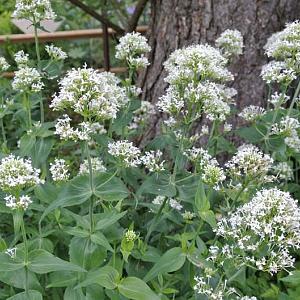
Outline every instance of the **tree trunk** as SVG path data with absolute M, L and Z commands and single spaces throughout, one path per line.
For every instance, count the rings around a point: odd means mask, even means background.
M 282 29 L 286 23 L 298 19 L 300 8 L 300 1 L 296 0 L 152 0 L 151 20 L 149 38 L 152 49 L 150 56 L 151 65 L 139 77 L 140 84 L 143 90 L 143 99 L 155 103 L 164 92 L 167 85 L 164 81 L 166 74 L 163 68 L 163 64 L 173 50 L 189 45 L 199 43 L 207 43 L 214 45 L 215 40 L 225 29 L 238 29 L 244 37 L 244 54 L 237 59 L 230 69 L 236 76 L 232 86 L 238 90 L 237 103 L 237 109 L 252 104 L 263 105 L 265 97 L 265 86 L 260 77 L 261 66 L 267 61 L 263 48 L 269 36 L 273 33 Z M 158 128 L 160 116 L 153 123 L 153 129 Z

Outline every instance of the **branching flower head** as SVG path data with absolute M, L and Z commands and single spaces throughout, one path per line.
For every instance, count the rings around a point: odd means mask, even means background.
M 14 81 L 13 79 L 12 85 L 13 89 L 17 91 L 24 92 L 39 92 L 43 89 L 44 85 L 42 81 L 41 80 L 41 76 L 37 69 L 28 67 L 22 67 L 22 68 L 15 72 Z
M 242 118 L 246 121 L 251 122 L 255 121 L 260 118 L 265 114 L 265 109 L 259 106 L 250 105 L 250 106 L 245 107 L 239 115 Z
M 27 66 L 29 61 L 29 54 L 26 53 L 22 50 L 18 51 L 18 52 L 14 54 L 14 58 L 18 66 L 18 68 L 23 68 Z
M 60 111 L 66 109 L 70 109 L 84 117 L 88 117 L 97 120 L 115 119 L 119 110 L 128 100 L 126 96 L 125 90 L 118 85 L 119 81 L 114 74 L 107 72 L 100 73 L 92 68 L 87 68 L 86 66 L 83 68 L 73 69 L 67 73 L 67 74 L 60 82 L 60 90 L 58 94 L 54 96 L 53 100 L 50 106 L 54 110 Z
M 291 166 L 286 162 L 281 162 L 275 165 L 274 164 L 273 170 L 276 176 L 280 178 L 279 179 L 287 181 L 293 179 L 293 170 Z
M 243 145 L 239 147 L 237 152 L 225 166 L 228 168 L 228 172 L 231 177 L 240 180 L 247 177 L 247 180 L 259 180 L 263 181 L 266 180 L 270 180 L 270 178 L 266 176 L 271 168 L 273 163 L 273 159 L 267 154 L 265 154 L 259 150 L 256 146 L 252 145 Z
M 70 175 L 68 168 L 68 165 L 67 165 L 65 160 L 56 158 L 53 163 L 50 163 L 50 171 L 53 181 L 58 182 L 66 181 L 69 179 Z
M 105 167 L 103 162 L 102 159 L 101 159 L 97 157 L 92 157 L 91 160 L 91 164 L 93 172 L 106 172 L 106 167 Z M 79 174 L 89 174 L 89 164 L 88 159 L 85 159 L 81 165 L 80 166 Z
M 122 60 L 126 61 L 129 65 L 131 67 L 136 69 L 145 67 L 149 64 L 148 60 L 145 56 L 151 49 L 148 43 L 146 38 L 139 33 L 134 32 L 128 33 L 124 36 L 120 38 L 119 44 L 116 47 L 116 58 Z
M 244 45 L 243 42 L 243 37 L 241 33 L 237 30 L 234 30 L 226 29 L 220 36 L 216 41 L 216 46 L 221 49 L 226 57 L 237 56 L 242 54 Z
M 155 114 L 156 113 L 154 105 L 147 101 L 141 101 L 141 105 L 140 108 L 139 108 L 133 112 L 133 119 L 131 123 L 129 125 L 129 129 L 130 129 L 134 130 L 143 128 L 151 119 Z
M 219 254 L 223 260 L 230 259 L 237 264 L 245 264 L 250 265 L 259 270 L 268 272 L 273 275 L 281 270 L 285 270 L 293 267 L 295 259 L 290 254 L 291 249 L 300 249 L 300 210 L 297 202 L 291 197 L 289 193 L 280 191 L 276 188 L 264 189 L 258 192 L 249 203 L 244 204 L 228 217 L 225 217 L 217 224 L 216 235 L 224 238 L 224 246 L 212 255 L 213 260 L 218 259 Z
M 161 160 L 163 153 L 159 150 L 157 151 L 147 151 L 140 159 L 141 161 L 150 172 L 159 172 L 165 170 L 164 167 L 164 165 L 165 161 L 161 161 Z
M 270 61 L 270 62 L 262 67 L 261 75 L 263 79 L 267 83 L 273 83 L 273 82 L 281 84 L 287 86 L 294 80 L 297 78 L 295 73 L 293 69 L 288 68 L 288 67 L 285 62 L 279 61 Z
M 220 185 L 226 178 L 225 174 L 222 168 L 219 166 L 218 165 L 216 160 L 211 160 L 209 164 L 205 165 L 203 169 L 203 173 L 201 179 L 202 177 L 203 182 L 212 187 L 216 190 L 219 190 L 220 186 Z
M 122 164 L 126 167 L 134 167 L 138 166 L 141 162 L 140 161 L 140 155 L 141 153 L 140 149 L 134 146 L 133 143 L 125 140 L 123 141 L 119 140 L 121 141 L 110 142 L 108 145 L 108 153 L 117 158 L 120 163 Z
M 13 17 L 19 19 L 25 19 L 29 20 L 34 23 L 38 23 L 43 20 L 46 19 L 54 19 L 56 16 L 53 10 L 52 11 L 50 0 L 16 0 L 16 4 L 14 14 L 13 12 Z
M 8 70 L 10 66 L 4 57 L 0 57 L 0 72 L 3 72 Z
M 58 61 L 63 60 L 65 60 L 68 56 L 61 48 L 57 47 L 52 44 L 50 45 L 46 45 L 45 49 L 48 54 L 49 55 L 51 59 Z
M 0 188 L 5 192 L 11 193 L 15 191 L 20 192 L 22 189 L 34 186 L 43 182 L 39 177 L 40 171 L 41 170 L 33 168 L 32 163 L 30 159 L 25 159 L 15 156 L 11 154 L 0 161 Z
M 13 210 L 19 209 L 26 210 L 27 210 L 29 206 L 32 202 L 31 198 L 27 195 L 23 195 L 17 198 L 17 197 L 10 195 L 9 195 L 4 198 L 6 203 L 6 206 Z

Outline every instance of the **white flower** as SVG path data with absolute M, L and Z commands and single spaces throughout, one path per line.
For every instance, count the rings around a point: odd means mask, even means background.
M 285 103 L 289 100 L 289 96 L 285 95 L 287 94 L 281 93 L 275 92 L 275 93 L 271 95 L 271 97 L 268 101 L 275 107 L 279 106 Z
M 7 62 L 5 58 L 4 57 L 0 57 L 0 72 L 3 72 L 8 70 L 10 66 Z
M 285 62 L 274 61 L 270 61 L 270 62 L 262 67 L 261 75 L 264 81 L 268 83 L 276 82 L 277 83 L 285 85 L 289 85 L 292 81 L 296 79 L 296 74 L 293 69 L 288 68 Z
M 297 153 L 299 153 L 300 151 L 300 140 L 299 136 L 296 131 L 292 131 L 290 136 L 286 137 L 284 140 L 285 144 Z
M 277 124 L 273 124 L 273 125 L 271 129 L 272 134 L 281 134 L 287 136 L 293 136 L 295 135 L 297 130 L 300 128 L 300 124 L 298 120 L 294 118 L 287 116 L 283 118 L 282 118 L 280 122 Z
M 129 124 L 129 129 L 135 130 L 141 128 L 147 124 L 155 114 L 156 113 L 154 105 L 147 101 L 141 101 L 141 105 L 140 108 L 139 108 L 133 112 L 133 119 L 130 125 Z
M 181 211 L 183 207 L 178 201 L 172 198 L 170 198 L 169 201 L 170 207 L 178 211 Z
M 129 229 L 125 232 L 124 237 L 125 238 L 127 242 L 131 242 L 135 241 L 138 237 L 138 236 L 135 232 L 134 230 Z
M 267 154 L 265 154 L 259 150 L 256 146 L 252 145 L 243 145 L 239 147 L 237 153 L 224 165 L 228 168 L 228 173 L 234 178 L 241 179 L 245 176 L 249 179 L 257 179 L 263 180 L 267 179 L 266 175 L 271 168 L 273 163 L 273 159 Z
M 23 68 L 27 66 L 29 61 L 29 54 L 26 53 L 22 50 L 18 51 L 18 52 L 14 54 L 14 58 L 18 66 L 18 68 Z
M 185 211 L 185 212 L 181 214 L 184 220 L 189 221 L 196 217 L 195 213 L 189 211 Z
M 50 163 L 50 171 L 53 181 L 59 182 L 63 181 L 67 181 L 69 179 L 70 175 L 68 168 L 68 165 L 67 165 L 65 160 L 64 159 L 60 159 L 56 158 L 55 159 L 53 163 Z
M 61 60 L 65 60 L 68 56 L 67 55 L 61 48 L 57 47 L 52 44 L 50 45 L 46 45 L 45 49 L 48 54 L 53 60 L 57 60 L 57 61 Z
M 92 169 L 94 173 L 99 172 L 106 172 L 107 169 L 106 168 L 103 163 L 103 162 L 100 158 L 96 157 L 92 157 L 91 159 L 91 163 Z M 86 158 L 80 166 L 79 174 L 89 174 L 89 163 L 87 159 Z
M 13 260 L 16 256 L 16 252 L 17 248 L 8 248 L 7 250 L 6 248 L 5 254 L 9 255 Z
M 208 135 L 209 133 L 209 127 L 207 125 L 203 125 L 201 128 L 201 135 Z
M 239 112 L 239 116 L 245 120 L 246 121 L 252 122 L 258 119 L 264 115 L 265 113 L 265 109 L 261 107 L 252 105 L 249 106 L 244 108 L 240 114 Z
M 293 170 L 290 165 L 286 162 L 281 162 L 275 165 L 274 165 L 273 169 L 275 173 L 279 178 L 283 180 L 288 180 L 286 181 L 293 179 Z
M 237 30 L 234 30 L 226 29 L 220 36 L 216 41 L 216 45 L 219 49 L 220 47 L 224 53 L 226 57 L 235 56 L 241 55 L 243 52 L 243 47 L 244 47 L 242 34 Z
M 20 19 L 26 19 L 31 21 L 34 23 L 38 23 L 43 20 L 46 19 L 54 19 L 56 16 L 51 7 L 51 5 L 50 0 L 16 0 L 16 4 L 15 9 L 12 16 L 15 18 Z
M 191 161 L 193 162 L 197 162 L 201 168 L 205 167 L 211 161 L 214 166 L 216 161 L 212 159 L 212 157 L 208 152 L 208 151 L 202 148 L 198 148 L 193 146 L 191 149 L 187 149 L 183 154 Z
M 226 133 L 227 133 L 231 131 L 232 129 L 232 124 L 230 124 L 226 122 L 224 124 L 224 129 L 223 129 L 225 134 Z
M 9 195 L 4 198 L 6 202 L 6 206 L 12 209 L 13 210 L 17 209 L 21 209 L 26 210 L 32 202 L 31 198 L 29 196 L 25 195 L 23 195 L 18 198 L 14 197 L 16 196 Z
M 19 191 L 28 187 L 34 186 L 42 182 L 39 177 L 40 170 L 32 167 L 31 159 L 25 159 L 15 156 L 11 154 L 0 161 L 0 187 L 4 192 Z
M 136 68 L 141 68 L 145 67 L 149 64 L 147 59 L 144 55 L 148 53 L 151 49 L 147 42 L 147 39 L 139 33 L 133 32 L 132 33 L 128 33 L 124 36 L 120 38 L 119 44 L 116 47 L 116 58 L 122 60 L 126 60 L 129 66 Z
M 215 164 L 206 164 L 208 165 L 204 166 L 203 173 L 201 177 L 204 183 L 205 183 L 210 186 L 211 186 L 216 190 L 220 189 L 219 188 L 219 186 L 226 178 L 226 177 L 222 168 Z
M 164 167 L 164 162 L 166 161 L 161 161 L 161 158 L 163 154 L 160 150 L 156 151 L 151 151 L 145 152 L 145 153 L 140 159 L 141 161 L 150 172 L 159 172 L 165 170 Z
M 243 263 L 253 266 L 260 270 L 274 274 L 281 270 L 285 270 L 293 267 L 295 259 L 290 254 L 291 249 L 300 249 L 300 210 L 297 202 L 291 197 L 289 193 L 280 191 L 276 188 L 271 189 L 264 189 L 256 193 L 252 200 L 240 207 L 232 214 L 222 219 L 217 225 L 216 234 L 224 238 L 225 245 L 231 249 L 232 253 L 232 259 L 239 265 Z M 261 252 L 262 247 L 266 250 Z M 225 254 L 223 259 L 227 259 Z
M 141 152 L 139 148 L 135 147 L 132 142 L 131 142 L 124 140 L 125 141 L 120 141 L 110 142 L 108 145 L 108 153 L 117 158 L 123 164 L 127 167 L 137 167 L 140 163 L 140 156 Z
M 84 68 L 74 69 L 68 72 L 66 76 L 60 81 L 60 89 L 59 94 L 55 95 L 50 106 L 54 110 L 58 110 L 71 109 L 75 112 L 83 116 L 87 116 L 96 120 L 115 119 L 120 108 L 128 102 L 125 89 L 118 86 L 119 80 L 114 74 L 107 72 L 100 73 L 92 68 L 87 68 L 84 65 Z
M 155 205 L 162 205 L 163 203 L 166 198 L 167 197 L 163 196 L 159 195 L 160 196 L 156 196 L 153 200 L 152 203 Z
M 38 92 L 42 90 L 44 86 L 44 85 L 41 80 L 41 76 L 39 72 L 34 68 L 26 67 L 22 67 L 22 68 L 15 72 L 14 81 L 13 79 L 12 85 L 13 89 L 17 91 L 24 92 Z

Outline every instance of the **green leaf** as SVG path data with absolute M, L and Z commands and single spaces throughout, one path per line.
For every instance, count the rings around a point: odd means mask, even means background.
M 29 290 L 27 293 L 25 292 L 20 293 L 13 296 L 7 299 L 8 300 L 39 300 L 43 300 L 42 294 L 40 292 L 32 290 Z
M 183 265 L 185 263 L 186 257 L 181 248 L 177 247 L 176 247 L 169 250 L 164 254 L 158 260 L 155 264 L 146 275 L 144 278 L 144 281 L 147 282 L 151 280 L 160 274 L 165 274 L 170 272 L 174 272 L 180 269 Z
M 202 219 L 210 225 L 213 229 L 216 228 L 216 220 L 214 212 L 212 210 L 209 210 L 205 211 L 199 211 L 199 214 Z
M 121 294 L 126 297 L 130 299 L 137 300 L 160 300 L 160 297 L 157 296 L 144 281 L 136 277 L 128 277 L 121 281 L 122 282 L 118 285 L 118 289 Z
M 199 181 L 197 189 L 195 196 L 195 205 L 198 211 L 206 211 L 210 209 L 210 203 L 206 195 L 203 183 L 200 181 Z
M 166 196 L 168 197 L 172 197 L 176 195 L 176 190 L 175 186 L 171 181 L 171 174 L 167 173 L 161 173 L 159 174 L 154 174 L 146 179 L 140 188 L 137 193 L 139 195 L 147 193 L 150 194 Z
M 110 266 L 104 266 L 106 267 L 99 268 L 99 269 L 88 272 L 87 277 L 83 282 L 79 284 L 76 288 L 82 287 L 86 287 L 92 284 L 98 284 L 106 288 L 107 289 L 115 289 L 117 285 L 117 281 L 119 277 L 119 274 L 117 270 Z
M 50 282 L 47 286 L 47 288 L 56 287 L 63 287 L 72 286 L 77 282 L 78 278 L 78 274 L 73 272 L 65 271 L 57 271 L 59 272 L 54 272 L 50 274 Z
M 14 259 L 12 258 L 8 255 L 4 253 L 0 253 L 0 270 L 5 271 L 15 271 L 23 268 L 24 266 L 24 262 L 19 260 L 16 258 Z
M 80 205 L 86 201 L 92 196 L 92 192 L 88 176 L 79 176 L 70 181 L 66 185 L 58 195 L 56 200 L 49 205 L 43 214 L 41 218 L 42 219 L 52 211 L 59 207 L 66 207 L 76 205 Z
M 31 153 L 32 160 L 35 166 L 39 166 L 46 162 L 51 150 L 55 143 L 55 140 L 52 138 L 39 138 L 34 145 L 34 146 Z
M 125 211 L 120 213 L 112 212 L 100 214 L 101 215 L 100 219 L 96 224 L 95 229 L 98 230 L 102 230 L 113 225 L 114 224 L 120 219 L 124 216 L 125 216 L 127 212 Z
M 34 146 L 36 142 L 36 137 L 34 135 L 30 135 L 26 134 L 22 136 L 20 140 L 20 156 L 26 156 L 31 154 L 31 151 Z
M 65 291 L 63 300 L 86 300 L 86 298 L 81 289 L 77 289 L 76 291 L 73 287 L 68 287 Z
M 91 236 L 91 240 L 92 242 L 101 246 L 102 246 L 109 251 L 114 252 L 113 248 L 111 246 L 106 238 L 102 232 L 99 231 L 94 233 Z
M 300 284 L 300 271 L 294 271 L 288 276 L 280 279 L 280 280 L 287 283 L 296 284 L 296 285 Z
M 28 267 L 32 272 L 40 274 L 43 274 L 55 271 L 68 271 L 81 272 L 85 272 L 85 270 L 80 267 L 69 262 L 63 260 L 42 249 L 37 249 L 39 250 L 33 250 L 33 251 L 29 253 L 29 263 Z
M 239 136 L 248 141 L 252 143 L 257 143 L 263 139 L 265 137 L 254 127 L 246 127 L 242 128 L 239 128 L 236 132 Z M 267 133 L 265 127 L 260 126 L 259 129 L 262 133 L 266 134 Z
M 101 173 L 94 177 L 95 193 L 95 195 L 101 199 L 101 200 L 110 201 L 118 201 L 123 199 L 127 197 L 129 193 L 128 190 L 122 181 L 122 180 L 116 177 L 112 174 L 106 173 Z

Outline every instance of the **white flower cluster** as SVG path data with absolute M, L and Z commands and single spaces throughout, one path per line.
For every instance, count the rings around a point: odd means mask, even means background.
M 93 173 L 102 172 L 106 172 L 106 167 L 105 167 L 103 162 L 102 159 L 101 159 L 97 157 L 92 157 L 91 160 L 91 164 Z M 87 159 L 85 159 L 80 165 L 79 174 L 89 174 L 89 163 Z
M 215 159 L 211 159 L 208 164 L 205 165 L 203 169 L 203 173 L 201 177 L 204 183 L 205 183 L 210 186 L 212 186 L 215 190 L 219 190 L 220 189 L 220 185 L 226 178 L 225 174 L 223 170 L 218 164 L 218 163 Z
M 270 62 L 262 67 L 261 75 L 264 81 L 265 81 L 270 84 L 274 82 L 277 83 L 287 86 L 294 80 L 297 78 L 296 74 L 294 70 L 289 68 L 288 67 L 286 63 L 282 61 L 270 61 Z
M 299 121 L 297 119 L 287 116 L 282 119 L 279 123 L 273 124 L 271 132 L 273 134 L 278 134 L 283 136 L 285 144 L 296 152 L 300 152 L 300 138 L 298 132 L 300 125 Z
M 194 146 L 190 149 L 185 150 L 183 154 L 187 157 L 190 161 L 199 163 L 202 169 L 212 158 L 212 157 L 208 152 L 208 151 L 202 148 L 198 148 Z
M 142 164 L 144 164 L 147 169 L 151 172 L 159 172 L 165 170 L 164 165 L 165 161 L 161 161 L 161 160 L 163 153 L 159 150 L 155 151 L 151 150 L 152 151 L 147 151 L 140 159 Z
M 40 180 L 39 176 L 41 170 L 33 168 L 32 163 L 30 159 L 25 159 L 15 156 L 11 154 L 0 161 L 0 187 L 4 192 L 20 191 L 25 188 L 37 185 L 43 182 Z
M 67 73 L 67 74 L 60 82 L 60 89 L 59 94 L 55 95 L 50 106 L 54 110 L 58 110 L 71 109 L 84 117 L 88 117 L 97 120 L 115 119 L 118 111 L 128 101 L 125 90 L 118 86 L 119 80 L 114 74 L 107 72 L 100 73 L 94 69 L 85 67 L 83 68 L 73 69 Z
M 12 16 L 15 18 L 20 19 L 25 19 L 29 20 L 34 23 L 38 23 L 43 20 L 46 19 L 54 19 L 56 16 L 51 7 L 51 5 L 50 0 L 16 0 L 16 4 L 15 9 Z
M 57 121 L 55 125 L 55 134 L 59 135 L 62 140 L 72 140 L 76 142 L 79 140 L 82 141 L 86 141 L 90 140 L 91 135 L 97 132 L 97 127 L 93 126 L 93 123 L 83 122 L 79 123 L 78 128 L 74 129 L 71 125 L 71 119 L 68 115 L 64 114 L 61 118 L 57 119 Z
M 265 109 L 259 106 L 250 105 L 250 106 L 244 108 L 238 115 L 246 121 L 251 122 L 255 121 L 260 118 L 265 114 Z
M 196 214 L 190 211 L 186 211 L 186 209 L 184 213 L 181 213 L 182 216 L 185 221 L 189 221 L 193 220 L 196 216 Z
M 14 259 L 16 256 L 16 254 L 17 248 L 13 247 L 15 248 L 10 248 L 6 249 L 5 254 L 9 255 L 10 257 Z
M 279 179 L 288 181 L 289 180 L 293 179 L 293 170 L 291 166 L 286 162 L 281 162 L 277 164 L 273 167 L 273 170 L 277 177 L 279 177 Z
M 129 129 L 134 130 L 139 129 L 146 125 L 149 121 L 155 114 L 156 113 L 154 105 L 147 101 L 141 101 L 141 105 L 140 108 L 139 108 L 133 112 L 133 119 L 131 123 L 129 125 Z
M 170 207 L 178 211 L 179 213 L 183 208 L 183 207 L 180 203 L 180 202 L 173 198 L 169 198 L 168 200 Z M 167 198 L 168 197 L 164 196 L 159 195 L 154 198 L 152 202 L 154 205 L 161 206 L 163 203 Z
M 119 162 L 125 166 L 126 167 L 136 167 L 141 163 L 140 158 L 140 156 L 141 152 L 139 148 L 135 147 L 132 142 L 125 140 L 124 141 L 120 140 L 121 141 L 110 142 L 108 145 L 108 153 L 117 158 Z
M 27 66 L 29 61 L 29 54 L 26 53 L 22 50 L 19 51 L 14 54 L 14 58 L 18 66 L 18 68 L 22 68 Z
M 256 146 L 244 144 L 238 148 L 237 153 L 224 165 L 228 168 L 227 173 L 235 179 L 238 179 L 238 182 L 240 182 L 245 178 L 252 180 L 269 181 L 273 178 L 266 176 L 270 169 L 272 168 L 273 160 L 268 154 L 265 154 L 259 150 Z
M 219 50 L 207 45 L 195 45 L 174 51 L 164 65 L 169 75 L 164 80 L 170 84 L 165 94 L 159 100 L 157 104 L 159 110 L 170 115 L 171 119 L 168 122 L 181 118 L 187 124 L 196 120 L 204 113 L 210 121 L 216 120 L 225 121 L 226 117 L 230 114 L 230 104 L 234 103 L 233 98 L 236 94 L 236 90 L 227 87 L 222 83 L 233 79 L 233 76 L 226 67 L 228 60 L 223 56 Z
M 226 29 L 220 36 L 216 41 L 216 46 L 221 49 L 226 57 L 237 56 L 242 54 L 244 45 L 243 42 L 243 37 L 241 33 L 237 30 L 234 30 Z
M 148 60 L 145 56 L 151 49 L 148 43 L 146 38 L 139 33 L 134 32 L 128 33 L 124 36 L 120 38 L 119 44 L 116 47 L 116 58 L 121 60 L 125 60 L 131 68 L 135 68 L 136 69 L 145 67 L 149 64 Z
M 285 95 L 287 94 L 281 93 L 275 92 L 275 93 L 271 95 L 270 99 L 267 100 L 275 107 L 279 107 L 283 104 L 287 102 L 289 100 L 289 96 Z
M 12 210 L 21 209 L 26 210 L 32 202 L 31 198 L 29 196 L 25 195 L 23 195 L 18 198 L 15 198 L 17 197 L 10 195 L 8 195 L 4 198 L 6 202 L 6 206 L 12 209 Z
M 0 57 L 0 72 L 3 72 L 8 70 L 10 66 L 4 57 Z
M 53 181 L 58 182 L 66 181 L 69 179 L 70 175 L 68 168 L 68 165 L 67 165 L 65 160 L 56 158 L 53 163 L 50 163 L 50 171 Z
M 214 272 L 213 270 L 209 268 L 205 268 L 204 271 L 204 275 L 202 276 L 197 276 L 193 278 L 196 282 L 195 287 L 194 285 L 194 290 L 199 294 L 205 295 L 209 300 L 222 300 L 227 299 L 231 295 L 236 294 L 236 290 L 233 288 L 227 287 L 227 282 L 220 282 L 215 286 L 213 286 L 213 284 L 214 280 L 212 279 Z M 232 299 L 235 299 L 234 295 Z
M 45 49 L 48 54 L 49 55 L 51 59 L 58 61 L 63 60 L 65 60 L 68 56 L 61 48 L 57 47 L 52 44 L 50 45 L 46 45 Z
M 265 51 L 268 56 L 280 61 L 285 61 L 289 68 L 293 69 L 297 73 L 299 72 L 300 60 L 300 25 L 299 20 L 291 23 L 287 23 L 285 29 L 280 32 L 274 34 L 269 38 L 267 43 L 265 47 Z
M 24 92 L 39 92 L 43 89 L 44 85 L 44 84 L 41 80 L 41 76 L 37 69 L 28 67 L 22 67 L 22 68 L 15 72 L 14 81 L 13 79 L 12 85 L 13 89 L 17 91 Z
M 264 189 L 256 193 L 251 201 L 238 208 L 235 212 L 219 221 L 217 225 L 216 234 L 224 238 L 224 244 L 220 250 L 215 245 L 212 251 L 211 260 L 218 259 L 220 255 L 223 260 L 229 259 L 235 261 L 238 265 L 243 264 L 250 265 L 260 270 L 275 274 L 282 270 L 286 270 L 293 267 L 295 260 L 291 255 L 290 250 L 300 248 L 300 210 L 296 201 L 291 197 L 289 193 L 280 191 L 276 188 Z
M 125 238 L 127 242 L 134 242 L 138 237 L 138 236 L 135 232 L 134 230 L 129 229 L 125 232 L 124 237 Z

